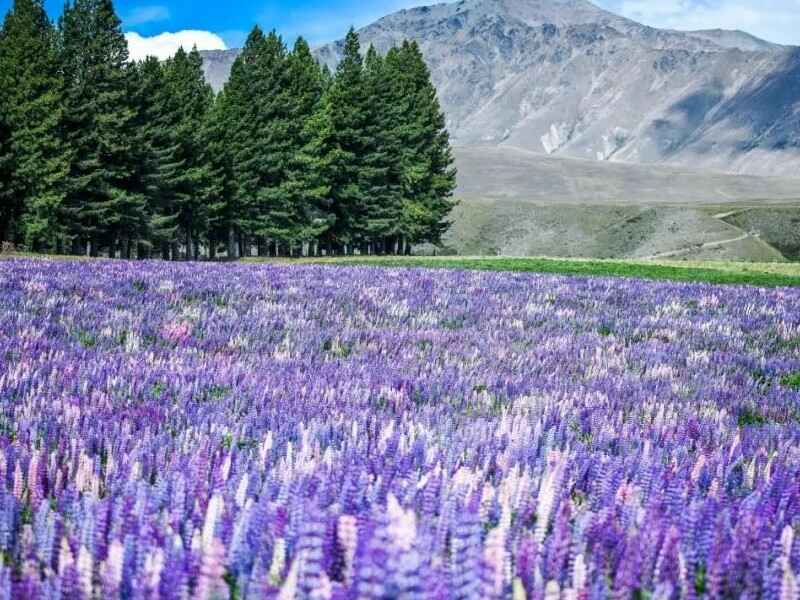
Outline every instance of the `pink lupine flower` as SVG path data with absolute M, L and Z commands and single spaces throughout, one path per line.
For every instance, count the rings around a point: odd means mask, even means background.
M 207 547 L 203 549 L 196 595 L 198 600 L 226 600 L 229 596 L 229 590 L 227 584 L 224 580 L 225 570 L 224 562 L 225 550 L 219 538 L 214 538 Z
M 17 461 L 14 473 L 13 482 L 13 494 L 18 500 L 22 499 L 24 492 L 24 478 L 21 466 L 19 461 Z
M 167 340 L 173 343 L 178 344 L 184 343 L 191 335 L 193 327 L 190 323 L 184 321 L 180 322 L 171 322 L 166 324 L 162 329 L 162 336 Z

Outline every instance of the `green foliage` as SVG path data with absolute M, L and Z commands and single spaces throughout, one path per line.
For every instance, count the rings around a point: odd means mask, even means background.
M 790 388 L 797 391 L 800 391 L 800 371 L 784 376 L 781 380 L 782 385 Z
M 749 426 L 761 426 L 766 424 L 769 422 L 767 418 L 753 408 L 749 407 L 745 407 L 739 412 L 738 419 L 738 426 L 741 428 Z
M 208 197 L 214 193 L 214 187 L 210 180 L 211 174 L 203 152 L 203 128 L 213 101 L 213 92 L 205 81 L 202 69 L 202 60 L 196 48 L 188 54 L 181 49 L 164 64 L 165 114 L 175 146 L 174 157 L 180 166 L 171 182 L 172 201 L 176 217 L 185 242 L 187 258 L 198 259 L 197 241 L 200 234 L 206 231 L 208 216 Z
M 93 348 L 98 344 L 96 336 L 92 333 L 85 330 L 80 329 L 74 332 L 75 337 L 77 340 L 84 348 L 89 349 Z
M 5 176 L 0 177 L 0 196 L 4 196 L 0 238 L 21 242 L 34 251 L 60 250 L 64 239 L 62 207 L 68 164 L 68 150 L 60 136 L 62 120 L 63 84 L 58 61 L 56 31 L 45 13 L 41 0 L 15 0 L 14 5 L 6 17 L 0 35 L 0 111 L 4 122 L 0 124 L 0 176 L 5 170 Z
M 114 11 L 111 0 L 75 0 L 74 4 L 66 7 L 61 22 L 62 48 L 62 66 L 65 78 L 66 96 L 64 104 L 67 140 L 72 149 L 66 204 L 70 220 L 70 231 L 76 242 L 76 249 L 87 243 L 89 253 L 95 256 L 103 242 L 115 251 L 118 237 L 137 238 L 145 233 L 147 224 L 146 201 L 134 183 L 136 156 L 133 146 L 135 135 L 133 131 L 135 111 L 129 99 L 128 50 L 119 19 Z
M 154 57 L 149 57 L 144 61 L 130 65 L 129 71 L 130 98 L 136 110 L 132 125 L 136 158 L 134 165 L 134 187 L 146 200 L 147 236 L 138 241 L 144 254 L 150 255 L 154 247 L 160 249 L 163 257 L 169 258 L 169 242 L 178 236 L 178 217 L 174 199 L 174 191 L 180 179 L 183 163 L 178 155 L 179 147 L 167 107 L 168 96 L 163 65 Z

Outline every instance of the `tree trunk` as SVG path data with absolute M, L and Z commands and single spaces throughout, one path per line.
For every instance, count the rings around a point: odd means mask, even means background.
M 191 228 L 187 228 L 186 235 L 186 250 L 185 257 L 187 261 L 192 260 L 193 256 L 193 240 Z
M 227 258 L 230 260 L 238 258 L 237 252 L 238 248 L 238 244 L 236 238 L 236 234 L 233 227 L 230 227 L 228 231 L 228 237 Z
M 11 221 L 9 217 L 8 219 L 3 219 L 0 223 L 0 243 L 7 241 L 9 242 L 13 241 L 10 238 L 10 225 Z
M 215 236 L 210 234 L 208 242 L 208 252 L 209 260 L 213 261 L 216 260 L 216 241 Z

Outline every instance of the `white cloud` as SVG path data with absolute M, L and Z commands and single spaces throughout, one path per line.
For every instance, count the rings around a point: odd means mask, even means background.
M 124 19 L 125 26 L 133 26 L 162 21 L 170 19 L 170 12 L 167 6 L 159 5 L 149 5 L 147 6 L 140 6 L 133 9 Z
M 178 49 L 182 47 L 189 52 L 195 45 L 200 50 L 223 50 L 228 48 L 219 34 L 207 31 L 193 30 L 185 30 L 176 32 L 166 32 L 150 37 L 146 37 L 134 32 L 129 32 L 125 34 L 128 44 L 131 60 L 140 60 L 150 56 L 154 56 L 162 60 L 173 56 Z
M 800 44 L 800 0 L 599 0 L 605 7 L 622 15 L 651 26 L 684 30 L 711 29 L 717 28 L 742 30 L 773 42 L 796 45 Z

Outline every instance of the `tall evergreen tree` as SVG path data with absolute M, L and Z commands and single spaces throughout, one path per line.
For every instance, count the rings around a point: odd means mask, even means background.
M 396 146 L 399 150 L 402 168 L 403 202 L 403 229 L 406 239 L 402 245 L 423 241 L 439 243 L 442 235 L 450 225 L 445 219 L 455 205 L 452 197 L 456 184 L 456 171 L 444 114 L 439 103 L 436 90 L 432 83 L 430 73 L 417 43 L 405 41 L 398 51 L 386 57 L 393 72 L 392 78 L 399 88 L 397 94 L 401 108 L 397 121 L 397 133 Z
M 290 102 L 288 69 L 289 65 L 286 46 L 276 32 L 272 31 L 267 36 L 255 63 L 254 77 L 251 82 L 252 100 L 256 105 L 255 118 L 250 124 L 248 151 L 236 159 L 247 183 L 243 190 L 251 204 L 250 218 L 253 230 L 260 245 L 260 254 L 264 253 L 263 242 L 267 240 L 286 245 L 291 244 L 292 208 L 283 195 L 286 170 L 292 151 L 290 136 Z
M 67 150 L 61 138 L 63 82 L 59 72 L 55 29 L 47 16 L 40 0 L 15 0 L 13 7 L 6 16 L 0 36 L 0 104 L 3 108 L 3 119 L 7 128 L 6 153 L 13 155 L 14 167 L 6 184 L 10 202 L 9 219 L 21 225 L 16 242 L 21 237 L 28 247 L 38 251 L 59 249 L 63 238 L 61 212 L 68 161 Z
M 133 149 L 136 158 L 134 168 L 133 178 L 137 191 L 145 197 L 148 225 L 147 236 L 138 241 L 138 255 L 150 256 L 154 248 L 160 251 L 162 258 L 170 259 L 171 242 L 177 239 L 178 231 L 177 215 L 174 199 L 174 191 L 180 179 L 183 163 L 179 156 L 179 147 L 167 108 L 169 97 L 162 63 L 154 57 L 149 57 L 140 63 L 131 65 L 129 69 L 130 81 L 130 97 L 135 108 L 132 126 L 134 136 Z M 124 251 L 126 257 L 132 253 L 131 245 L 126 245 Z
M 208 216 L 206 198 L 209 185 L 209 171 L 204 157 L 202 133 L 207 114 L 213 104 L 213 92 L 205 80 L 202 69 L 202 59 L 196 48 L 187 54 L 182 48 L 165 64 L 165 85 L 167 94 L 166 109 L 170 119 L 178 149 L 177 153 L 181 163 L 180 176 L 175 182 L 173 192 L 177 220 L 184 237 L 187 258 L 198 259 L 198 244 L 200 235 L 205 233 Z
M 134 135 L 132 125 L 135 112 L 128 97 L 129 81 L 126 69 L 128 50 L 119 19 L 114 11 L 111 0 L 75 0 L 74 4 L 67 6 L 61 21 L 64 72 L 66 83 L 66 115 L 67 137 L 73 151 L 67 204 L 73 220 L 75 240 L 86 244 L 90 254 L 95 255 L 104 242 L 113 256 L 120 236 L 130 239 L 139 239 L 147 234 L 148 222 L 145 198 L 138 190 L 134 179 L 136 154 L 133 148 Z
M 367 97 L 365 129 L 367 144 L 361 157 L 360 176 L 360 187 L 364 194 L 366 216 L 365 221 L 365 235 L 369 253 L 374 249 L 381 253 L 394 252 L 401 229 L 402 198 L 400 150 L 396 129 L 399 111 L 393 73 L 384 59 L 371 45 L 366 54 L 364 79 Z
M 232 160 L 228 149 L 230 126 L 228 97 L 223 89 L 216 97 L 206 116 L 201 132 L 204 163 L 208 174 L 208 181 L 205 190 L 208 225 L 208 235 L 209 255 L 211 259 L 215 258 L 220 241 L 229 241 L 229 257 L 236 253 L 230 247 L 234 241 L 228 239 L 236 224 L 235 206 L 233 198 Z
M 368 96 L 358 36 L 352 28 L 346 38 L 342 60 L 337 67 L 335 76 L 324 97 L 322 110 L 326 113 L 319 121 L 318 134 L 322 135 L 316 143 L 325 155 L 324 163 L 328 167 L 324 175 L 330 187 L 330 197 L 335 222 L 325 237 L 325 242 L 329 249 L 349 251 L 366 238 L 366 204 L 365 193 L 361 186 L 361 159 L 370 143 L 367 125 L 369 118 Z
M 317 148 L 314 144 L 315 132 L 318 125 L 315 121 L 321 106 L 321 101 L 324 85 L 323 74 L 312 54 L 308 44 L 302 37 L 297 40 L 287 62 L 286 76 L 287 81 L 284 93 L 287 120 L 286 133 L 286 161 L 279 194 L 283 208 L 284 222 L 275 224 L 285 227 L 284 239 L 291 245 L 304 244 L 306 253 L 311 244 L 332 225 L 327 196 L 330 190 L 319 177 L 322 165 L 318 161 L 325 159 L 317 153 Z
M 264 50 L 266 39 L 260 28 L 256 26 L 250 33 L 242 51 L 233 64 L 230 77 L 226 84 L 216 113 L 224 120 L 224 136 L 231 167 L 230 194 L 226 197 L 223 213 L 228 229 L 228 257 L 233 258 L 241 256 L 245 236 L 254 234 L 253 215 L 256 209 L 255 197 L 258 189 L 258 181 L 255 174 L 258 164 L 258 157 L 254 156 L 254 130 L 259 129 L 255 124 L 258 117 L 258 108 L 253 100 L 259 59 Z

